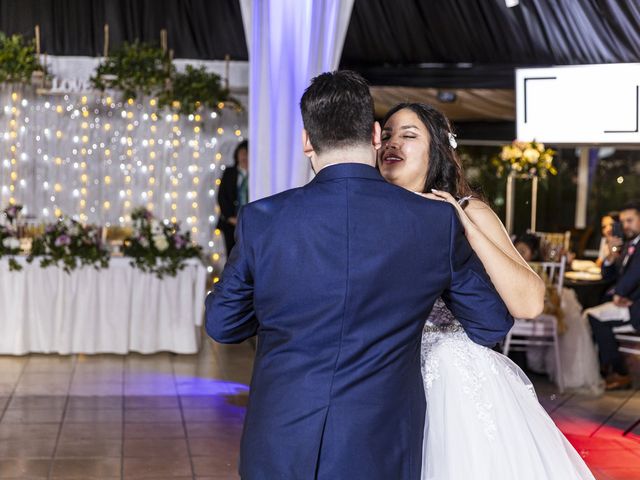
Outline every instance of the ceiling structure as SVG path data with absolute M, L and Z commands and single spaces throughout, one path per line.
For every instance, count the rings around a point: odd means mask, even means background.
M 640 3 L 636 0 L 521 0 L 517 6 L 508 8 L 503 0 L 356 0 L 343 50 L 341 67 L 360 71 L 372 85 L 378 116 L 397 101 L 422 101 L 432 103 L 450 116 L 458 128 L 477 138 L 503 140 L 515 136 L 514 68 L 520 67 L 604 63 L 640 62 Z M 124 41 L 158 41 L 161 28 L 168 30 L 168 43 L 176 58 L 219 59 L 248 60 L 239 0 L 31 0 L 0 0 L 0 32 L 32 35 L 36 24 L 40 25 L 42 51 L 56 55 L 102 55 L 104 47 L 104 25 L 109 23 L 109 48 L 115 48 Z

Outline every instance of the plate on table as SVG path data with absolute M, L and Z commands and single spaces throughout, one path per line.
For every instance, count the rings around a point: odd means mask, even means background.
M 587 271 L 591 272 L 593 268 L 599 272 L 600 270 L 594 262 L 590 260 L 575 260 L 571 262 L 571 269 L 576 272 L 581 271 Z
M 565 273 L 565 278 L 572 280 L 589 281 L 598 281 L 602 280 L 602 276 L 600 272 L 595 273 L 587 271 L 571 271 Z

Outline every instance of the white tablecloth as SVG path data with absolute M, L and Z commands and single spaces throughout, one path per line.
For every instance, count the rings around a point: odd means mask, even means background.
M 185 354 L 198 352 L 203 313 L 206 282 L 206 269 L 198 260 L 191 261 L 176 277 L 157 278 L 154 274 L 143 273 L 130 265 L 128 258 L 111 258 L 109 269 L 97 270 L 91 267 L 82 267 L 68 274 L 58 267 L 40 268 L 38 259 L 29 265 L 23 257 L 17 260 L 24 266 L 22 271 L 9 271 L 8 260 L 0 259 L 0 354 L 24 354 L 32 352 L 70 354 L 75 353 L 112 353 L 123 354 L 133 351 L 143 353 L 166 351 Z

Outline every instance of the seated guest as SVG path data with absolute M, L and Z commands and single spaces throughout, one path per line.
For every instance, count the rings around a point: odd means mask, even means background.
M 540 261 L 540 238 L 536 235 L 527 233 L 517 237 L 514 243 L 515 248 L 526 262 L 533 262 Z
M 601 233 L 602 235 L 599 249 L 598 258 L 595 263 L 600 267 L 601 267 L 606 257 L 610 256 L 610 244 L 614 244 L 613 235 L 613 225 L 619 221 L 619 212 L 610 212 L 601 218 Z M 623 242 L 620 239 L 620 244 Z
M 245 205 L 248 201 L 248 141 L 246 140 L 238 144 L 234 152 L 234 165 L 226 168 L 222 177 L 217 197 L 220 210 L 220 217 L 217 226 L 223 233 L 227 254 L 228 256 L 235 243 L 234 236 L 238 212 L 241 206 Z
M 606 379 L 606 388 L 610 390 L 630 387 L 631 379 L 615 338 L 614 328 L 624 326 L 632 330 L 640 330 L 640 255 L 635 254 L 640 238 L 640 202 L 634 201 L 624 206 L 620 212 L 620 220 L 626 241 L 624 245 L 610 244 L 610 253 L 604 260 L 602 268 L 603 278 L 615 282 L 613 287 L 607 292 L 607 302 L 601 305 L 586 310 L 599 351 L 600 365 Z

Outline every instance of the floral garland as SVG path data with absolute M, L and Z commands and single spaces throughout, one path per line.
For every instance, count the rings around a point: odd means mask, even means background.
M 131 265 L 136 267 L 146 272 L 153 273 L 160 279 L 165 275 L 175 276 L 177 272 L 185 267 L 185 260 L 192 258 L 200 258 L 202 251 L 200 246 L 192 244 L 189 233 L 180 233 L 179 223 L 164 223 L 154 218 L 151 212 L 142 207 L 133 211 L 131 215 L 133 223 L 133 234 L 125 242 L 123 252 L 125 256 L 132 257 Z
M 520 174 L 545 178 L 547 174 L 556 175 L 557 171 L 553 164 L 553 157 L 556 152 L 552 149 L 546 148 L 544 144 L 536 141 L 529 142 L 525 142 L 514 140 L 511 144 L 503 146 L 500 154 L 498 158 L 493 159 L 493 163 L 496 167 L 498 171 L 498 175 L 502 176 L 505 172 L 509 173 L 514 172 Z
M 109 263 L 110 254 L 107 248 L 102 244 L 98 228 L 94 226 L 85 226 L 68 217 L 60 217 L 57 223 L 47 226 L 43 235 L 33 239 L 31 251 L 27 259 L 30 264 L 37 257 L 41 257 L 40 266 L 44 268 L 53 265 L 60 265 L 67 274 L 78 267 L 87 265 L 92 266 L 96 269 L 107 268 Z
M 8 262 L 10 271 L 18 271 L 22 270 L 22 266 L 16 261 L 15 256 L 21 254 L 21 246 L 17 232 L 16 223 L 23 207 L 20 205 L 11 205 L 3 211 L 3 218 L 0 227 L 0 257 L 9 256 Z

